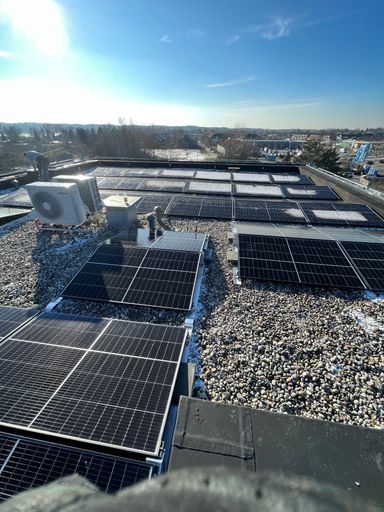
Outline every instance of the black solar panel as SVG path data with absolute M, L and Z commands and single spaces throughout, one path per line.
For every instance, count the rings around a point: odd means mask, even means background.
M 203 198 L 187 197 L 174 197 L 168 207 L 166 213 L 167 215 L 180 216 L 184 216 L 199 217 L 201 206 L 203 202 Z
M 235 199 L 235 218 L 238 220 L 242 220 L 268 222 L 301 223 L 305 223 L 306 219 L 303 213 L 295 202 L 283 201 L 265 201 L 249 200 Z
M 350 264 L 337 242 L 328 240 L 297 239 L 292 238 L 239 234 L 239 276 L 245 278 L 298 283 L 311 285 L 360 289 L 364 287 L 354 268 Z
M 192 193 L 203 194 L 222 195 L 226 195 L 230 196 L 232 192 L 232 187 L 231 183 L 221 182 L 200 181 L 196 180 L 190 180 L 186 188 L 185 192 Z
M 384 290 L 384 243 L 368 243 L 346 242 L 340 242 L 343 248 L 347 253 L 366 282 L 369 289 L 376 290 Z
M 300 205 L 311 224 L 318 224 L 348 226 L 384 227 L 384 220 L 374 212 L 366 205 L 357 204 L 327 203 L 325 205 L 310 203 L 301 203 Z
M 232 199 L 226 199 L 204 199 L 201 208 L 199 216 L 203 218 L 229 219 L 233 219 L 233 204 Z
M 172 196 L 160 195 L 149 195 L 147 196 L 143 196 L 142 200 L 136 208 L 138 213 L 148 213 L 154 210 L 155 206 L 160 206 L 163 211 L 165 212 L 168 206 L 172 199 Z
M 280 184 L 305 185 L 313 185 L 312 181 L 306 176 L 303 175 L 297 176 L 290 174 L 271 174 L 271 181 L 274 183 Z
M 271 185 L 247 184 L 235 183 L 234 186 L 234 195 L 238 196 L 263 197 L 280 198 L 284 197 L 280 185 Z
M 196 274 L 193 272 L 176 272 L 172 270 L 155 269 L 147 268 L 140 268 L 132 284 L 124 297 L 124 303 L 138 305 L 175 309 L 186 311 L 190 310 L 191 306 Z
M 95 252 L 63 292 L 63 295 L 69 297 L 167 308 L 186 310 L 190 310 L 193 294 L 196 274 L 199 266 L 200 256 L 199 252 L 157 249 L 155 245 L 162 246 L 167 245 L 167 240 L 160 238 L 152 248 L 137 248 L 121 245 L 103 245 Z M 168 235 L 170 245 L 174 247 L 176 242 L 172 242 Z M 196 244 L 193 239 L 186 242 Z M 183 237 L 181 233 L 180 242 Z
M 330 187 L 324 186 L 314 186 L 316 185 L 309 186 L 305 185 L 301 186 L 282 186 L 281 187 L 285 197 L 289 198 L 298 199 L 313 199 L 330 200 L 334 201 L 340 198 L 334 193 Z
M 36 318 L 30 323 L 35 325 L 31 331 L 29 325 L 18 333 L 19 338 L 27 340 L 31 333 L 36 341 L 21 341 L 11 338 L 0 346 L 0 422 L 23 428 L 37 429 L 52 435 L 68 437 L 99 444 L 116 446 L 148 454 L 157 454 L 185 340 L 185 330 L 181 328 L 112 320 L 92 319 L 68 315 L 46 313 L 43 318 Z M 58 329 L 65 329 L 70 340 L 65 347 L 53 345 Z M 83 328 L 89 340 L 85 349 L 84 339 Z M 52 330 L 54 339 L 49 338 Z
M 149 479 L 152 474 L 152 467 L 148 464 L 141 463 L 137 461 L 101 455 L 91 452 L 64 447 L 56 444 L 43 442 L 1 434 L 0 439 L 0 500 L 6 500 L 23 491 L 47 484 L 61 477 L 77 474 L 82 476 L 106 493 L 116 492 L 125 487 L 144 479 Z M 10 457 L 4 459 L 5 454 Z
M 0 306 L 0 341 L 9 334 L 31 318 L 38 313 L 36 310 L 18 308 L 14 307 L 8 307 Z
M 138 188 L 137 186 L 137 190 L 149 190 L 163 192 L 183 192 L 187 182 L 186 180 L 166 179 L 161 179 L 156 178 L 152 179 L 143 179 Z
M 193 232 L 164 231 L 163 235 L 157 238 L 153 245 L 153 249 L 161 249 L 179 251 L 189 251 L 197 253 L 202 251 L 206 238 L 206 234 L 203 233 Z

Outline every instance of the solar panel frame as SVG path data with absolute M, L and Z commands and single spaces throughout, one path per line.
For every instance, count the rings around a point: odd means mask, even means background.
M 136 207 L 137 213 L 148 213 L 154 210 L 155 206 L 159 206 L 165 212 L 169 206 L 174 196 L 168 195 L 170 196 L 162 195 L 144 195 L 141 201 Z

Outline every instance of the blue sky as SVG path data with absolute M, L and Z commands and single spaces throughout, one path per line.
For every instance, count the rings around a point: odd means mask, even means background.
M 384 126 L 384 42 L 383 38 L 384 0 L 354 1 L 323 1 L 197 0 L 190 2 L 166 0 L 0 0 L 0 122 L 36 121 L 40 122 L 117 123 L 120 116 L 139 124 L 152 124 L 280 128 L 371 127 Z

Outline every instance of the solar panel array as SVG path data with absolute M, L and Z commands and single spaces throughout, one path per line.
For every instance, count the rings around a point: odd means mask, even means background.
M 197 273 L 200 261 L 200 252 L 194 252 L 148 248 L 134 248 L 121 245 L 101 245 L 62 293 L 67 297 L 104 301 L 135 305 L 157 307 L 187 311 L 191 308 Z
M 285 282 L 310 285 L 343 288 L 384 290 L 384 240 L 375 242 L 363 241 L 364 233 L 361 241 L 335 240 L 320 239 L 325 233 L 318 232 L 318 239 L 310 238 L 310 234 L 301 238 L 295 238 L 306 233 L 298 231 L 291 230 L 292 238 L 288 236 L 290 230 L 286 229 L 278 236 L 269 236 L 266 229 L 264 234 L 249 234 L 239 233 L 239 274 L 240 278 Z M 348 239 L 349 233 L 344 232 L 343 237 Z
M 329 240 L 320 240 L 274 237 L 254 235 L 239 235 L 239 274 L 241 278 L 294 283 L 308 285 L 344 288 L 362 289 L 365 287 L 357 272 L 352 266 L 337 242 Z
M 42 433 L 47 436 L 62 437 L 98 446 L 105 445 L 148 455 L 158 455 L 160 448 L 162 436 L 186 336 L 186 330 L 178 327 L 49 313 L 44 313 L 22 328 L 0 345 L 0 386 L 2 399 L 0 405 L 0 424 Z
M 142 480 L 150 478 L 153 470 L 152 466 L 138 461 L 123 459 L 62 446 L 57 444 L 38 441 L 4 434 L 0 434 L 0 500 L 6 500 L 21 492 L 40 486 L 45 485 L 61 477 L 78 474 L 85 478 L 106 493 L 116 492 L 127 486 Z

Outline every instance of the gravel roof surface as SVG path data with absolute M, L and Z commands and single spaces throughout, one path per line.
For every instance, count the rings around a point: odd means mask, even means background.
M 384 427 L 384 298 L 357 292 L 343 292 L 246 281 L 242 286 L 232 284 L 232 267 L 227 261 L 229 222 L 186 220 L 170 218 L 170 227 L 177 230 L 209 232 L 213 258 L 206 266 L 195 328 L 191 343 L 191 358 L 197 360 L 199 376 L 195 390 L 196 395 L 214 400 L 316 418 L 374 427 Z M 99 226 L 95 221 L 87 232 L 74 234 L 41 233 L 31 221 L 20 220 L 0 229 L 0 305 L 27 307 L 37 304 L 44 306 L 58 296 L 99 244 L 114 233 L 101 222 Z M 135 307 L 65 299 L 55 310 L 69 313 L 95 315 L 182 326 L 185 317 L 183 313 L 151 308 Z

